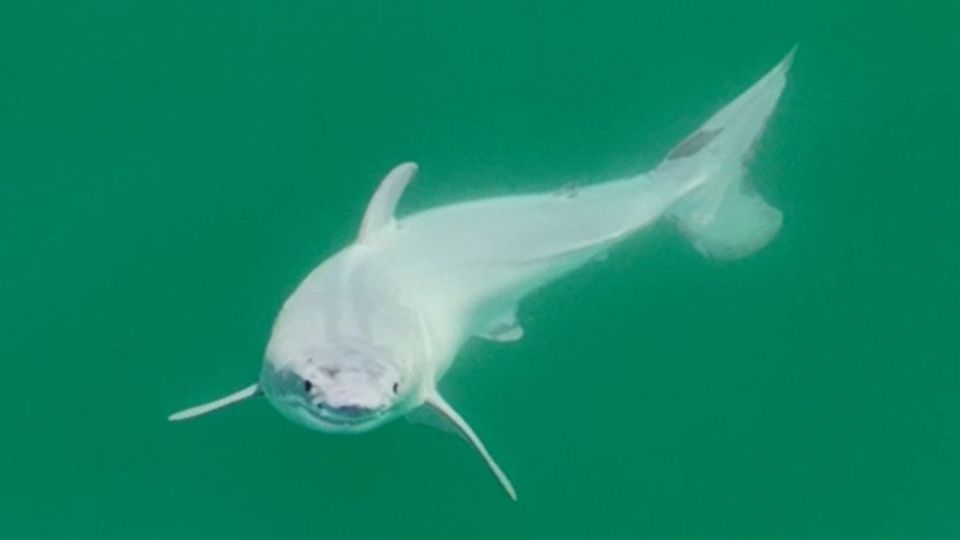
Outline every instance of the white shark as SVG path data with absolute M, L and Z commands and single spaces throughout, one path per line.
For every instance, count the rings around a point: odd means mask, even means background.
M 474 336 L 504 342 L 521 339 L 523 332 L 516 318 L 517 304 L 531 292 L 602 255 L 614 245 L 663 217 L 672 220 L 698 251 L 710 257 L 737 258 L 751 254 L 769 242 L 781 227 L 781 215 L 745 183 L 746 166 L 785 86 L 793 50 L 776 67 L 676 146 L 655 170 L 629 178 L 553 192 L 477 200 L 431 209 L 397 220 L 394 208 L 418 169 L 414 163 L 400 164 L 386 176 L 368 204 L 356 241 L 316 267 L 286 301 L 275 322 L 258 382 L 230 396 L 171 415 L 172 421 L 195 417 L 262 393 L 283 415 L 309 428 L 327 432 L 365 432 L 408 412 L 429 411 L 456 429 L 476 448 L 512 499 L 516 491 L 469 425 L 441 395 L 437 386 L 466 340 Z

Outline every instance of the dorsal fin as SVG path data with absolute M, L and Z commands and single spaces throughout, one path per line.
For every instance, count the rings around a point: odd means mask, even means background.
M 259 393 L 259 384 L 254 384 L 244 389 L 227 396 L 211 402 L 193 407 L 173 414 L 168 417 L 168 421 L 177 421 L 184 420 L 200 416 L 233 404 L 237 402 L 251 398 Z
M 517 501 L 516 492 L 511 482 L 486 449 L 482 442 L 466 421 L 434 390 L 424 401 L 424 405 L 429 406 L 441 416 L 471 443 L 487 464 L 490 469 L 512 500 Z
M 363 218 L 359 233 L 358 240 L 362 242 L 378 230 L 393 223 L 395 208 L 404 190 L 414 177 L 418 168 L 415 163 L 407 162 L 399 165 L 392 169 L 381 182 L 379 186 L 369 202 Z

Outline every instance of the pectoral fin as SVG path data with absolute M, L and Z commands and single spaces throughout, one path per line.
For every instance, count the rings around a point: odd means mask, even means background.
M 438 393 L 433 393 L 425 400 L 424 405 L 428 406 L 438 413 L 468 441 L 472 444 L 485 461 L 490 469 L 512 500 L 517 501 L 516 492 L 511 482 L 486 449 L 482 442 L 469 425 Z
M 250 386 L 227 396 L 211 402 L 189 408 L 171 415 L 168 418 L 169 421 L 179 421 L 198 417 L 233 404 L 250 398 L 259 394 L 259 384 L 254 384 Z
M 382 181 L 368 204 L 361 226 L 358 237 L 359 242 L 365 241 L 370 235 L 386 226 L 391 225 L 394 221 L 394 212 L 401 196 L 407 186 L 416 174 L 418 166 L 414 163 L 410 162 L 401 164 L 392 169 Z

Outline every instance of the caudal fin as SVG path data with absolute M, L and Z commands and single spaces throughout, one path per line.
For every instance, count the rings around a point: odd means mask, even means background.
M 782 222 L 782 212 L 770 205 L 745 181 L 746 167 L 786 84 L 786 76 L 795 54 L 796 46 L 781 62 L 750 88 L 722 109 L 672 150 L 654 174 L 677 177 L 702 176 L 704 181 L 698 188 L 676 202 L 667 213 L 700 253 L 714 258 L 733 259 L 745 257 L 765 246 L 777 234 Z

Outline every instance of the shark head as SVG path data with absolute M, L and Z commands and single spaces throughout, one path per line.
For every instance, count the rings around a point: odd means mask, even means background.
M 411 400 L 411 382 L 383 350 L 353 346 L 301 354 L 291 357 L 277 356 L 278 352 L 269 352 L 261 374 L 260 386 L 267 398 L 282 414 L 304 426 L 321 431 L 344 433 L 368 431 L 405 412 Z

